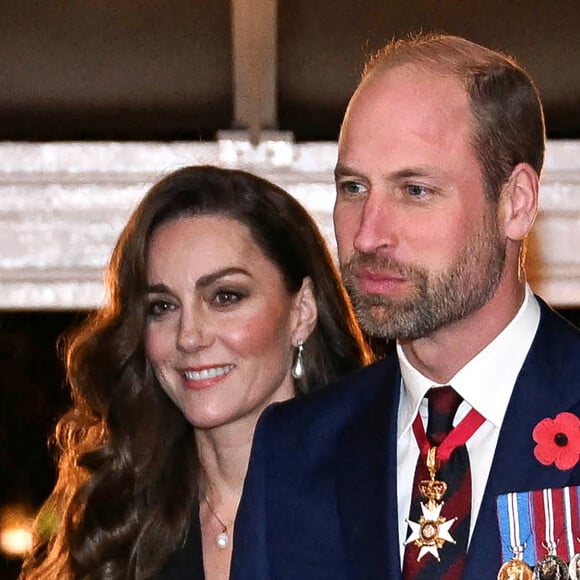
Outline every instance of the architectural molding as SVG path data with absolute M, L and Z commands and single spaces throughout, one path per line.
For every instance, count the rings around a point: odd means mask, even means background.
M 137 143 L 0 143 L 0 310 L 93 309 L 103 301 L 103 272 L 116 239 L 133 209 L 151 184 L 170 171 L 189 164 L 213 164 L 252 171 L 284 187 L 311 211 L 333 249 L 332 207 L 334 202 L 333 170 L 336 159 L 336 143 L 293 143 L 290 133 L 263 133 L 259 145 L 252 146 L 248 134 L 241 132 L 225 132 L 215 142 Z M 552 141 L 548 143 L 546 168 L 541 185 L 540 210 L 528 251 L 528 275 L 534 290 L 556 307 L 580 307 L 580 141 Z

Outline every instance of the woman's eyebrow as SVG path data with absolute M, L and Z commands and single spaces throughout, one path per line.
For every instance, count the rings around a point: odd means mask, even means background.
M 241 274 L 250 277 L 250 273 L 246 270 L 242 268 L 236 267 L 227 267 L 206 275 L 199 278 L 196 283 L 196 287 L 200 288 L 204 288 L 212 284 L 221 278 L 228 275 L 237 274 Z

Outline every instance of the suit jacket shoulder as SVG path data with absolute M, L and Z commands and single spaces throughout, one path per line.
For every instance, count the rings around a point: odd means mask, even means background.
M 395 353 L 385 359 L 358 371 L 342 380 L 308 396 L 268 407 L 260 420 L 254 440 L 249 469 L 236 522 L 231 580 L 271 580 L 352 580 L 351 550 L 365 560 L 365 567 L 379 571 L 385 569 L 387 542 L 379 544 L 367 541 L 369 530 L 382 538 L 390 536 L 382 532 L 383 521 L 375 515 L 384 511 L 383 503 L 392 502 L 395 488 L 385 495 L 388 480 L 396 479 L 396 417 L 400 388 L 400 373 Z M 379 498 L 377 503 L 368 501 L 368 497 Z M 392 538 L 396 532 L 396 526 L 392 525 Z
M 369 406 L 386 391 L 398 399 L 400 382 L 400 372 L 396 355 L 393 353 L 384 359 L 352 373 L 338 381 L 308 395 L 272 405 L 265 411 L 259 421 L 256 436 L 260 438 L 262 433 L 267 433 L 268 442 L 273 445 L 275 441 L 289 437 L 302 439 L 307 438 L 314 432 L 319 439 L 325 433 L 332 437 L 360 414 L 366 412 Z

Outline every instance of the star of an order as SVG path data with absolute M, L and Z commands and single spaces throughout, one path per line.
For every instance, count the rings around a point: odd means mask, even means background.
M 438 549 L 442 547 L 445 541 L 455 543 L 455 541 L 449 532 L 449 528 L 454 524 L 457 518 L 453 518 L 446 521 L 440 514 L 443 504 L 436 504 L 431 508 L 421 503 L 422 516 L 417 523 L 410 520 L 406 520 L 411 529 L 411 533 L 405 542 L 405 545 L 415 541 L 421 547 L 416 561 L 420 561 L 427 553 L 431 553 L 439 562 L 440 559 Z M 421 531 L 430 524 L 435 527 L 437 532 L 431 539 L 427 538 Z

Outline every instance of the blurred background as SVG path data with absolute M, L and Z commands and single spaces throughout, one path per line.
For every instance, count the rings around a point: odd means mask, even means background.
M 217 131 L 231 127 L 234 115 L 232 3 L 228 0 L 1 0 L 0 39 L 0 139 L 17 140 L 140 140 L 213 140 Z M 330 3 L 319 0 L 284 0 L 274 1 L 238 0 L 238 4 L 257 5 L 247 26 L 263 24 L 259 10 L 270 4 L 276 8 L 275 40 L 277 80 L 277 128 L 292 131 L 297 140 L 335 140 L 341 118 L 366 56 L 393 37 L 419 30 L 452 32 L 514 55 L 530 72 L 542 92 L 550 137 L 573 138 L 580 136 L 580 7 L 577 0 L 340 0 Z
M 16 144 L 115 142 L 196 143 L 215 142 L 220 131 L 247 130 L 254 143 L 262 130 L 275 131 L 296 143 L 335 142 L 345 106 L 357 82 L 366 57 L 393 37 L 420 30 L 453 33 L 514 55 L 536 81 L 544 102 L 549 140 L 576 143 L 580 136 L 580 6 L 577 0 L 336 0 L 330 3 L 319 0 L 137 0 L 0 0 L 0 140 L 5 147 Z M 60 335 L 84 317 L 92 304 L 40 307 L 35 304 L 4 305 L 0 297 L 0 580 L 16 579 L 19 567 L 19 551 L 27 546 L 26 526 L 54 484 L 54 470 L 46 439 L 69 402 L 57 346 Z M 570 321 L 580 324 L 580 298 L 554 304 Z M 25 180 L 11 180 L 12 200 L 26 190 Z M 12 243 L 0 235 L 0 254 Z

